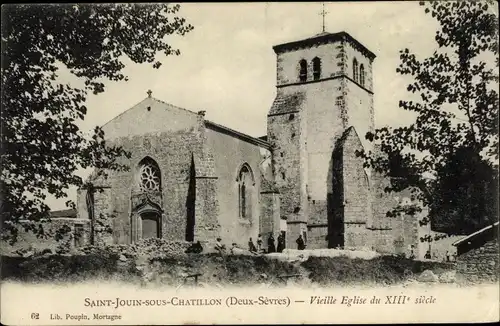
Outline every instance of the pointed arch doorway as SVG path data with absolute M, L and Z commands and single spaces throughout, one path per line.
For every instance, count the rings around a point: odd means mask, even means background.
M 155 238 L 162 238 L 162 211 L 160 207 L 156 204 L 152 202 L 149 198 L 147 198 L 134 209 L 133 218 L 132 231 L 133 229 L 133 237 L 135 241 L 142 239 Z
M 155 212 L 149 212 L 141 214 L 141 219 L 142 239 L 153 238 L 161 238 L 160 225 L 160 221 L 161 217 L 159 213 Z

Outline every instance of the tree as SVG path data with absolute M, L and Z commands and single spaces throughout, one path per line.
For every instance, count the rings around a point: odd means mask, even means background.
M 436 195 L 430 205 L 431 221 L 436 230 L 447 233 L 468 234 L 494 222 L 498 219 L 498 176 L 495 169 L 470 148 L 457 148 L 436 171 L 436 179 L 433 186 Z
M 430 57 L 420 60 L 408 48 L 400 51 L 400 64 L 396 71 L 401 75 L 411 77 L 412 81 L 408 86 L 409 99 L 399 101 L 399 108 L 415 113 L 415 120 L 409 125 L 392 128 L 384 127 L 366 135 L 367 139 L 376 143 L 382 155 L 372 152 L 359 154 L 365 158 L 366 166 L 371 167 L 376 171 L 391 176 L 391 185 L 386 191 L 398 191 L 409 188 L 418 190 L 413 193 L 425 204 L 430 206 L 431 217 L 445 214 L 448 218 L 453 217 L 445 228 L 450 233 L 470 232 L 491 220 L 491 200 L 487 199 L 487 191 L 475 192 L 471 189 L 491 189 L 491 184 L 485 185 L 488 172 L 491 181 L 497 175 L 498 159 L 498 18 L 487 3 L 471 1 L 434 1 L 421 3 L 426 13 L 438 20 L 440 27 L 435 36 L 437 49 Z M 461 178 L 459 187 L 465 189 L 455 193 L 453 203 L 448 202 L 453 178 Z M 473 200 L 481 202 L 484 206 L 471 217 L 471 208 L 464 207 Z M 413 208 L 397 207 L 393 210 L 407 212 Z M 463 171 L 457 166 L 467 166 L 467 171 Z M 474 223 L 464 219 L 477 219 Z M 482 174 L 475 173 L 482 170 Z
M 161 64 L 156 57 L 159 52 L 165 55 L 177 55 L 181 52 L 167 43 L 167 37 L 173 34 L 183 35 L 194 28 L 176 15 L 180 5 L 153 4 L 87 5 L 59 5 L 2 5 L 1 33 L 2 37 L 2 133 L 1 216 L 4 227 L 15 225 L 19 218 L 38 221 L 49 216 L 49 208 L 44 202 L 47 193 L 63 199 L 69 186 L 82 186 L 82 179 L 74 173 L 81 168 L 93 167 L 102 170 L 127 168 L 120 164 L 119 157 L 130 155 L 123 148 L 106 145 L 102 129 L 96 127 L 92 136 L 88 137 L 78 127 L 78 122 L 84 119 L 87 111 L 85 101 L 90 92 L 96 94 L 104 92 L 106 79 L 110 81 L 128 80 L 122 72 L 126 56 L 136 63 L 148 63 L 159 69 Z M 63 65 L 84 82 L 85 87 L 77 88 L 58 82 L 59 65 Z

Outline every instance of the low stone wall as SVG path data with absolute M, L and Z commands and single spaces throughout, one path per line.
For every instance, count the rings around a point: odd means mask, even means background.
M 105 251 L 119 255 L 123 255 L 127 258 L 144 256 L 142 257 L 160 257 L 164 255 L 167 256 L 176 256 L 185 255 L 186 250 L 191 244 L 190 242 L 172 241 L 156 238 L 152 238 L 150 239 L 144 239 L 132 244 L 116 244 L 104 246 L 86 246 L 78 249 L 76 254 L 87 254 Z
M 66 253 L 80 246 L 89 244 L 90 228 L 90 222 L 88 219 L 68 218 L 51 218 L 53 219 L 36 222 L 21 220 L 17 228 L 18 232 L 17 241 L 12 244 L 6 239 L 1 241 L 2 254 L 7 255 L 28 255 L 45 250 L 49 250 L 54 253 Z M 31 231 L 25 231 L 24 226 L 29 223 L 34 223 L 37 229 L 41 227 L 44 231 L 40 233 Z M 60 239 L 56 239 L 55 235 L 59 230 L 64 230 L 63 235 Z
M 474 249 L 462 255 L 458 256 L 457 261 L 457 272 L 469 282 L 493 281 L 498 281 L 499 265 L 499 246 L 498 239 L 495 239 L 484 244 L 482 247 Z

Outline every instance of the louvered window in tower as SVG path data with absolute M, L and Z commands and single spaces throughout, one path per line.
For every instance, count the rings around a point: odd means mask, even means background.
M 353 78 L 355 82 L 359 82 L 359 78 L 358 63 L 356 59 L 354 59 L 353 62 Z
M 303 82 L 307 81 L 307 61 L 303 59 L 299 63 L 299 79 L 302 83 Z
M 321 60 L 317 57 L 316 57 L 312 60 L 313 68 L 313 79 L 315 80 L 319 80 L 321 77 Z
M 361 86 L 365 87 L 365 73 L 364 66 L 362 63 L 360 66 L 360 82 Z

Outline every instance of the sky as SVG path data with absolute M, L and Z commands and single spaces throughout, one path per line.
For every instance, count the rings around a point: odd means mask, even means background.
M 306 38 L 322 32 L 322 2 L 291 3 L 182 3 L 178 15 L 182 16 L 195 28 L 184 36 L 172 36 L 169 42 L 181 51 L 181 56 L 158 56 L 163 64 L 160 69 L 154 69 L 148 64 L 135 64 L 126 59 L 124 72 L 130 79 L 126 82 L 107 82 L 105 93 L 89 96 L 87 102 L 88 114 L 81 126 L 86 131 L 97 125 L 102 125 L 144 99 L 150 89 L 154 98 L 194 111 L 205 110 L 207 119 L 256 137 L 266 135 L 267 114 L 276 93 L 276 55 L 272 49 L 273 45 Z M 396 2 L 353 2 L 325 3 L 325 9 L 328 13 L 325 18 L 326 31 L 331 33 L 346 31 L 378 56 L 373 63 L 375 121 L 376 127 L 399 124 L 410 120 L 411 116 L 398 108 L 398 102 L 406 96 L 406 86 L 410 80 L 397 74 L 396 69 L 399 64 L 399 51 L 407 47 L 420 58 L 430 55 L 435 49 L 434 37 L 438 24 L 430 15 L 426 15 L 417 1 Z M 65 199 L 59 200 L 50 198 L 47 202 L 52 209 L 65 209 Z M 75 199 L 76 192 L 73 188 L 69 193 L 69 199 Z M 62 69 L 61 76 L 70 79 Z

